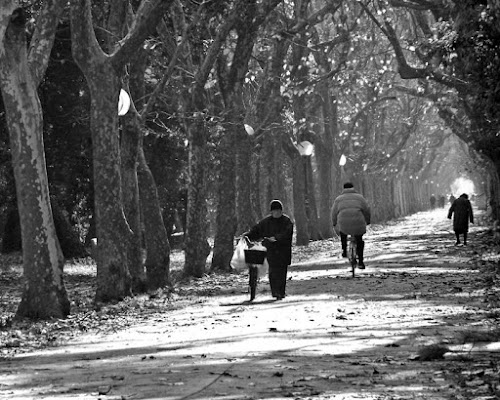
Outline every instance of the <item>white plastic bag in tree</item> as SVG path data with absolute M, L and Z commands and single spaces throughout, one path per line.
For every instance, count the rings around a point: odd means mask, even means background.
M 244 250 L 249 248 L 244 238 L 241 238 L 235 248 L 230 264 L 232 268 L 238 271 L 246 270 L 247 266 L 247 265 L 245 261 L 245 257 Z

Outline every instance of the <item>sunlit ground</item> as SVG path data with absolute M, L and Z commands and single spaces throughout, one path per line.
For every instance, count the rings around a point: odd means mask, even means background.
M 482 271 L 470 266 L 468 248 L 455 247 L 447 207 L 409 217 L 388 227 L 373 225 L 366 236 L 367 268 L 352 279 L 346 260 L 339 257 L 340 245 L 337 240 L 312 245 L 307 249 L 294 249 L 298 261 L 299 250 L 317 252 L 317 259 L 301 260 L 289 268 L 288 297 L 283 302 L 271 300 L 267 279 L 261 280 L 256 301 L 249 304 L 245 276 L 207 277 L 192 284 L 200 287 L 218 279 L 219 295 L 194 297 L 192 305 L 152 315 L 140 324 L 110 335 L 84 335 L 65 346 L 32 353 L 7 362 L 0 370 L 0 398 L 17 399 L 45 398 L 58 399 L 99 398 L 99 391 L 108 393 L 101 399 L 306 399 L 449 399 L 464 390 L 450 379 L 450 371 L 456 367 L 464 369 L 498 359 L 499 343 L 478 343 L 464 338 L 469 330 L 487 331 L 492 328 L 483 305 L 484 293 L 475 283 Z M 438 343 L 447 345 L 451 350 L 442 361 L 422 362 L 415 358 L 421 347 Z M 471 230 L 471 249 L 478 245 L 475 235 L 481 229 L 474 226 Z M 120 318 L 119 307 L 109 318 Z

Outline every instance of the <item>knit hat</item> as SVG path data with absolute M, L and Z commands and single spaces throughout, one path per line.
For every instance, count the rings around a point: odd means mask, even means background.
M 283 210 L 283 206 L 281 202 L 282 201 L 276 200 L 272 200 L 270 204 L 270 210 Z

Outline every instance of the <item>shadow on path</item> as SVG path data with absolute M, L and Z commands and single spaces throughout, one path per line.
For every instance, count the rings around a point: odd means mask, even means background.
M 249 303 L 244 279 L 240 279 L 198 302 L 152 317 L 147 321 L 109 335 L 84 335 L 63 346 L 14 357 L 0 364 L 0 399 L 6 399 L 187 399 L 311 399 L 453 399 L 466 390 L 456 381 L 455 372 L 481 364 L 498 365 L 500 347 L 466 342 L 467 331 L 490 329 L 481 291 L 480 272 L 469 263 L 476 238 L 471 237 L 471 248 L 456 248 L 447 244 L 450 234 L 427 234 L 434 224 L 441 228 L 444 221 L 433 222 L 436 213 L 420 213 L 419 218 L 404 220 L 385 229 L 378 227 L 367 236 L 368 268 L 351 278 L 345 261 L 332 254 L 334 249 L 323 250 L 316 259 L 291 266 L 287 298 L 279 302 L 270 298 L 267 279 L 261 280 L 256 301 Z M 451 351 L 447 357 L 429 362 L 419 361 L 416 356 L 420 348 L 431 344 L 446 344 Z M 397 232 L 407 232 L 403 242 Z M 487 387 L 481 395 L 490 395 Z

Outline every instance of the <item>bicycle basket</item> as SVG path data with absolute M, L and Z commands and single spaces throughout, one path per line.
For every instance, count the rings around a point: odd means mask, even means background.
M 245 257 L 245 262 L 249 264 L 263 264 L 266 256 L 266 251 L 258 250 L 246 249 L 245 251 L 244 249 Z

